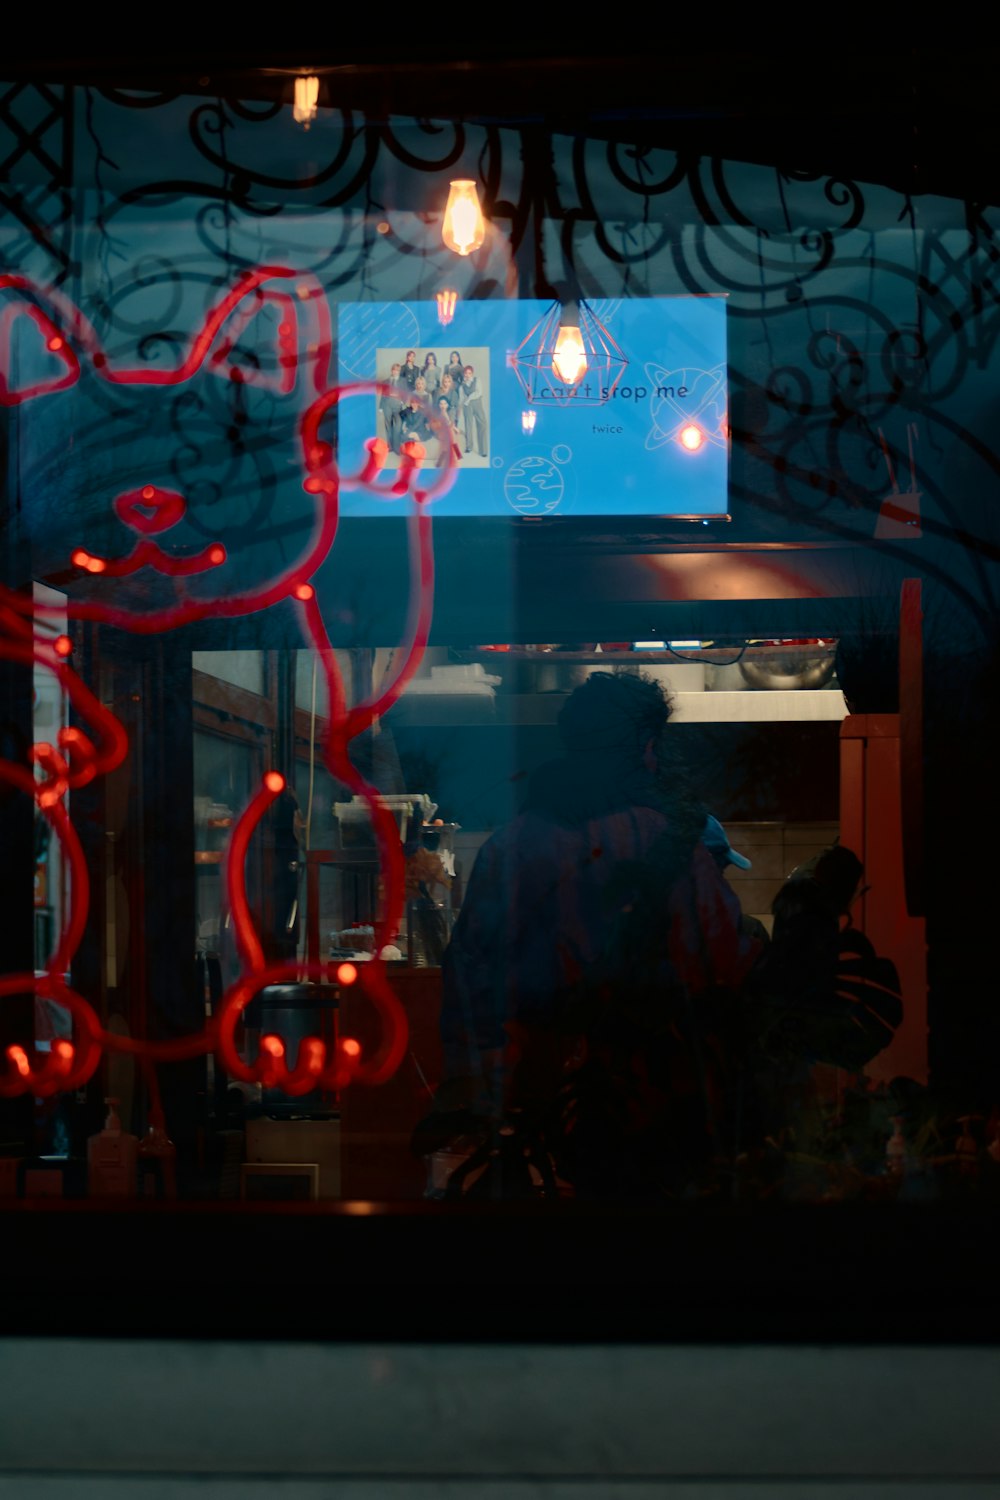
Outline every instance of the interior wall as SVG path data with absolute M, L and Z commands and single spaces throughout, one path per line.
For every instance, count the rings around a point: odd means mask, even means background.
M 838 619 L 862 639 L 862 673 L 874 662 L 873 642 L 894 645 L 900 576 L 924 579 L 927 679 L 926 739 L 932 1005 L 940 1066 L 986 1093 L 995 1088 L 1000 1021 L 981 996 L 992 963 L 989 904 L 972 820 L 954 814 L 972 801 L 978 826 L 993 826 L 998 808 L 990 751 L 996 727 L 990 687 L 997 655 L 996 560 L 1000 546 L 1000 460 L 995 453 L 1000 212 L 984 204 L 651 146 L 633 121 L 608 138 L 549 135 L 543 126 L 364 119 L 325 109 L 307 137 L 293 128 L 288 111 L 244 108 L 238 100 L 134 95 L 125 90 L 17 85 L 0 120 L 0 158 L 10 164 L 0 235 L 2 260 L 43 287 L 58 287 L 83 310 L 111 350 L 157 360 L 241 269 L 276 259 L 316 274 L 329 301 L 428 298 L 446 276 L 466 299 L 524 296 L 576 282 L 586 295 L 613 298 L 693 293 L 728 298 L 732 520 L 699 533 L 702 542 L 830 550 L 836 587 L 813 585 L 824 632 L 838 635 Z M 489 613 L 500 639 L 518 639 L 518 602 L 529 574 L 531 596 L 581 597 L 583 580 L 519 534 L 465 568 L 462 547 L 445 561 L 440 609 L 454 632 Z M 11 489 L 19 498 L 3 539 L 31 555 L 22 583 L 68 553 L 86 481 L 67 499 L 62 465 L 52 462 L 54 423 L 10 446 Z M 348 644 L 395 638 L 406 612 L 404 554 L 356 544 L 347 581 L 334 560 L 318 581 L 324 605 Z M 439 215 L 450 176 L 479 171 L 491 229 L 483 250 L 460 262 L 439 244 Z M 186 431 L 176 463 L 210 492 L 230 475 L 235 448 Z M 717 593 L 707 566 L 697 596 L 700 632 L 723 616 L 738 635 L 746 596 L 735 573 Z M 635 567 L 615 575 L 603 552 L 588 576 L 604 578 L 601 606 L 610 616 L 634 600 Z M 280 493 L 265 443 L 252 457 L 253 482 L 265 496 Z M 807 564 L 783 552 L 762 601 L 784 597 L 781 573 L 802 579 Z M 675 573 L 647 569 L 642 599 L 669 604 Z M 276 500 L 268 514 L 267 546 L 279 545 L 284 520 Z M 219 649 L 217 630 L 207 627 L 191 641 L 196 649 Z M 849 571 L 859 556 L 866 576 L 852 589 Z M 688 534 L 648 545 L 682 549 Z M 981 1043 L 973 1057 L 966 1041 L 971 1024 Z M 185 415 L 183 393 L 169 411 Z

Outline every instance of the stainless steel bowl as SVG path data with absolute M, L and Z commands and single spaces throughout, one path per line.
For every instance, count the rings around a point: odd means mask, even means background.
M 772 665 L 758 659 L 739 663 L 740 674 L 750 688 L 765 690 L 797 690 L 822 688 L 833 677 L 835 666 L 835 656 L 833 652 L 821 657 L 788 658 Z

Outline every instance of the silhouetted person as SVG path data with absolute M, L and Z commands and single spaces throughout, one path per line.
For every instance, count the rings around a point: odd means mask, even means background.
M 767 1137 L 804 1148 L 815 1125 L 805 1118 L 816 1111 L 815 1064 L 858 1071 L 889 1044 L 902 1017 L 899 980 L 892 962 L 877 956 L 869 940 L 852 926 L 851 911 L 861 892 L 862 863 L 850 849 L 836 844 L 792 873 L 774 897 L 772 941 L 747 984 L 746 1018 L 752 1086 L 747 1121 L 748 1136 Z
M 557 721 L 566 753 L 532 776 L 525 811 L 480 850 L 443 967 L 442 1032 L 446 1069 L 436 1108 L 466 1126 L 472 1116 L 497 1123 L 514 1112 L 578 1192 L 599 1196 L 657 1197 L 682 1190 L 720 1146 L 728 1004 L 758 953 L 758 944 L 741 933 L 739 905 L 702 838 L 706 813 L 693 796 L 668 744 L 669 701 L 659 684 L 631 674 L 596 673 L 569 697 Z M 437 1120 L 438 1138 L 445 1139 L 449 1121 Z

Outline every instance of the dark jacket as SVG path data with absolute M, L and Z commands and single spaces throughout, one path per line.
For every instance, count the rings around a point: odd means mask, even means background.
M 739 904 L 704 844 L 679 853 L 672 838 L 668 805 L 654 776 L 606 755 L 574 755 L 545 767 L 533 778 L 525 811 L 481 848 L 444 963 L 442 1029 L 447 1077 L 477 1076 L 483 1054 L 506 1046 L 512 1026 L 550 1027 L 571 1034 L 576 1024 L 588 1025 L 594 1006 L 605 999 L 613 1013 L 622 995 L 627 1006 L 643 985 L 657 995 L 679 985 L 693 998 L 716 986 L 738 987 L 756 958 L 760 946 L 741 931 Z

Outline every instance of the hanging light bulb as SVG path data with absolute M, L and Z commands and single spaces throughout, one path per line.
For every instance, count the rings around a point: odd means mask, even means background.
M 441 326 L 447 326 L 453 320 L 458 298 L 458 294 L 456 290 L 448 288 L 440 290 L 436 293 L 436 298 L 438 313 L 438 319 Z
M 485 222 L 479 202 L 476 182 L 469 179 L 459 179 L 451 181 L 448 200 L 442 226 L 442 239 L 446 247 L 463 256 L 470 254 L 483 244 L 485 237 Z
M 576 300 L 554 301 L 507 359 L 508 367 L 513 370 L 529 404 L 544 403 L 549 406 L 601 406 L 613 397 L 628 360 L 610 331 L 587 300 L 580 298 Z
M 534 430 L 537 418 L 537 412 L 531 408 L 522 410 L 521 415 L 521 423 L 523 433 L 530 435 Z
M 565 304 L 561 314 L 559 330 L 552 358 L 553 369 L 565 385 L 572 386 L 582 378 L 587 368 L 586 351 L 579 325 L 579 313 L 576 302 Z
M 318 105 L 319 78 L 313 75 L 296 77 L 294 84 L 293 119 L 308 130 L 311 122 L 317 118 Z
M 702 447 L 705 441 L 705 434 L 701 427 L 692 421 L 682 427 L 679 433 L 679 440 L 682 446 L 689 452 L 696 452 Z

